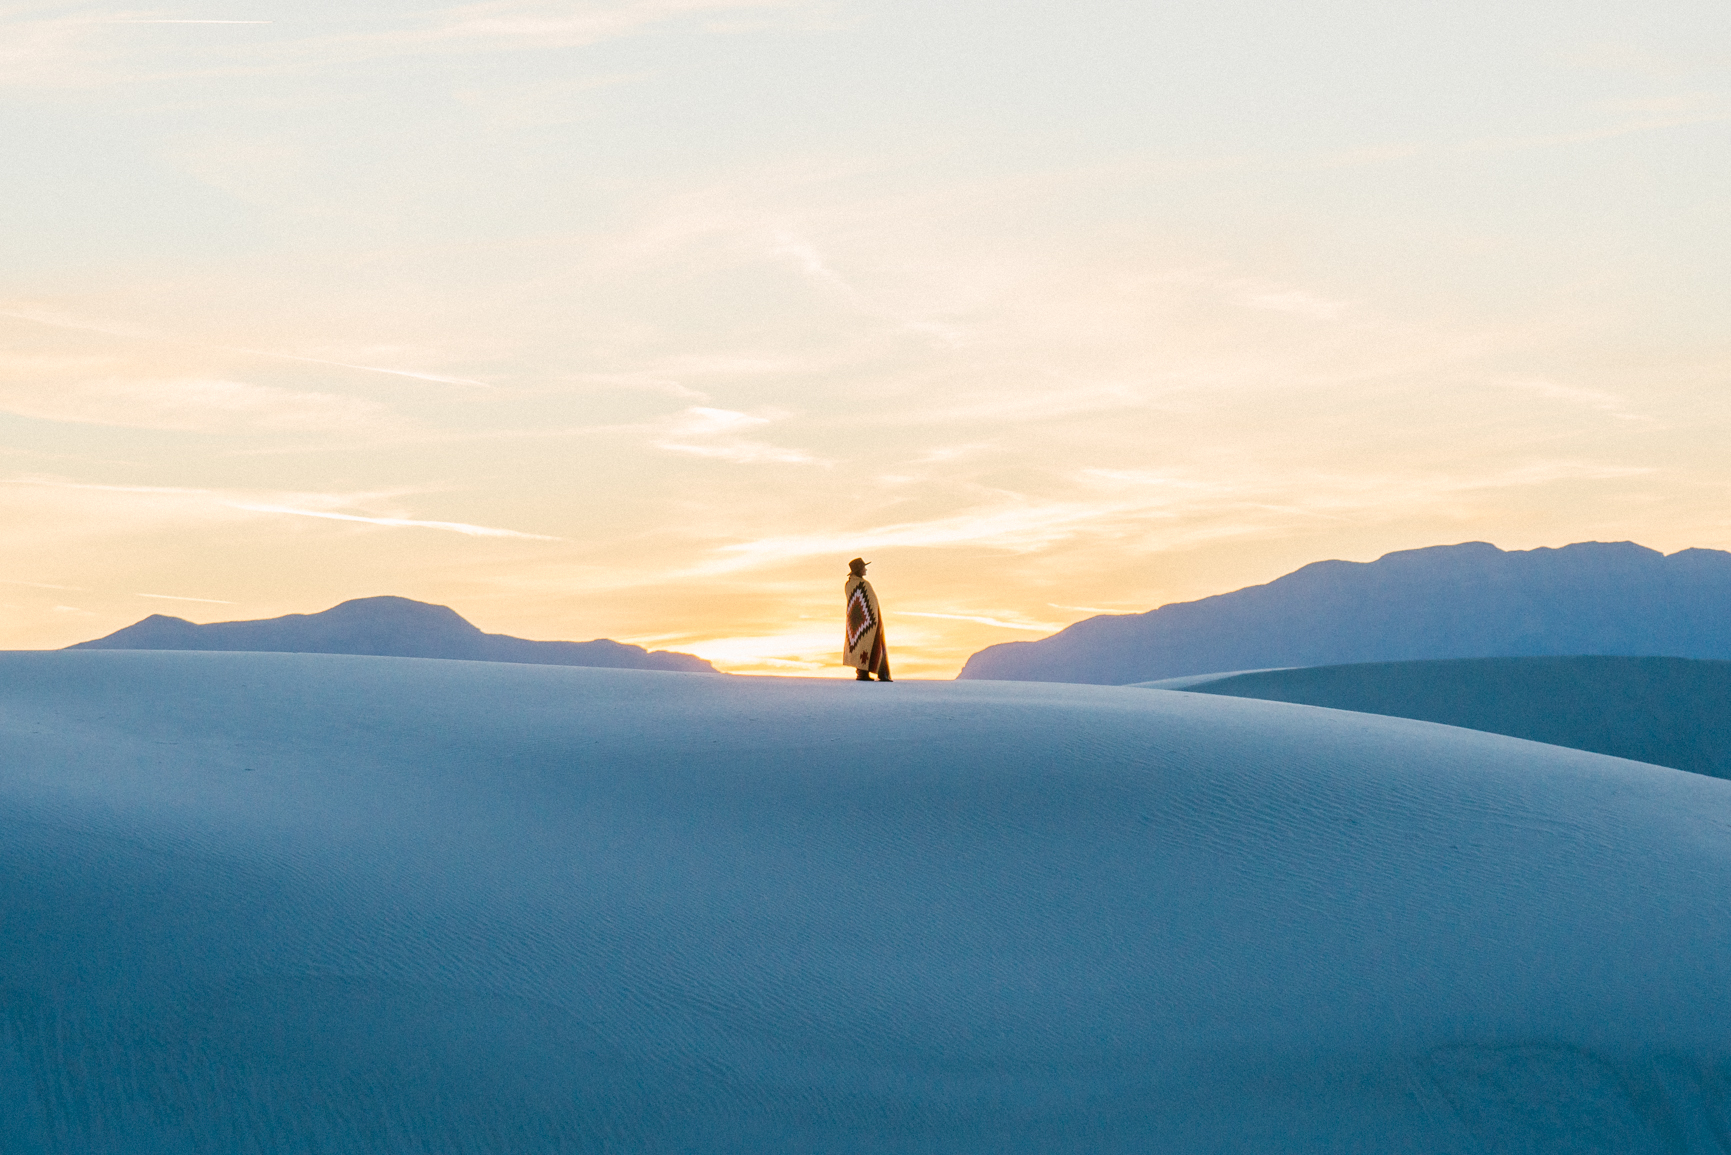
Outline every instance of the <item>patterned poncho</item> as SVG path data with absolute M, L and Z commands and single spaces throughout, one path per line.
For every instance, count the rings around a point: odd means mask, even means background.
M 845 603 L 845 624 L 843 662 L 859 669 L 870 669 L 873 665 L 873 652 L 882 644 L 883 628 L 878 602 L 870 582 L 861 577 L 850 576 L 844 585 Z

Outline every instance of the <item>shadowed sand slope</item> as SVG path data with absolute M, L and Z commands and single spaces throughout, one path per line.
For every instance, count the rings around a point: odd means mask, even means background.
M 1431 721 L 1581 749 L 1731 779 L 1731 662 L 1660 658 L 1587 657 L 1515 658 L 1365 664 L 1244 673 L 1185 687 L 1195 692 L 1298 703 Z
M 0 656 L 0 1151 L 41 1152 L 1015 1152 L 1711 1152 L 1731 1129 L 1731 782 L 1427 723 L 1204 694 L 1007 683 L 879 684 L 686 677 L 637 671 L 286 654 L 63 652 Z

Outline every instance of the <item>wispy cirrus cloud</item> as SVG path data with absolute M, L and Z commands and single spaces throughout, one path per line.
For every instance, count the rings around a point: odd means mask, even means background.
M 538 47 L 578 47 L 639 32 L 653 26 L 683 19 L 765 13 L 804 6 L 796 0 L 634 0 L 624 3 L 549 3 L 544 0 L 494 0 L 494 2 L 451 7 L 432 14 L 420 36 L 427 42 L 465 42 L 484 45 Z
M 148 328 L 111 320 L 100 321 L 81 317 L 57 309 L 13 301 L 0 308 L 0 318 L 27 322 L 31 324 L 103 335 L 143 340 L 162 340 L 162 334 Z
M 94 24 L 129 25 L 268 25 L 275 22 L 266 20 L 190 19 L 152 18 L 148 17 L 130 18 L 93 18 L 82 22 Z
M 126 321 L 83 317 L 60 310 L 26 303 L 9 302 L 6 308 L 0 308 L 0 317 L 41 326 L 157 344 L 196 348 L 219 354 L 238 354 L 245 357 L 333 367 L 361 372 L 414 379 L 435 383 L 491 388 L 491 383 L 473 378 L 436 372 L 420 367 L 384 365 L 330 356 L 323 357 L 272 349 L 216 344 L 191 340 Z M 5 362 L 0 360 L 0 372 L 4 372 Z
M 904 616 L 961 621 L 1001 628 L 1020 631 L 1051 633 L 1064 628 L 1065 623 L 1056 623 L 1029 621 L 1010 621 L 1001 616 L 995 616 L 921 611 L 899 610 L 897 616 Z
M 1043 390 L 1027 390 L 1010 393 L 983 391 L 940 406 L 912 407 L 863 418 L 864 422 L 873 424 L 955 426 L 970 430 L 993 426 L 1036 424 L 1049 421 L 1157 408 L 1160 403 L 1157 390 L 1136 383 L 1062 383 Z
M 1379 518 L 1448 509 L 1485 493 L 1560 483 L 1619 479 L 1653 472 L 1647 467 L 1561 459 L 1537 460 L 1483 473 L 1430 470 L 1345 474 L 1254 474 L 1247 470 L 1229 479 L 1161 472 L 1083 470 L 1075 478 L 1083 492 L 1058 500 L 1011 496 L 953 515 L 844 530 L 773 536 L 712 547 L 709 559 L 689 572 L 695 575 L 742 572 L 805 558 L 870 550 L 967 548 L 1012 554 L 1033 554 L 1064 544 L 1108 545 L 1137 552 L 1181 548 L 1216 539 L 1275 534 L 1331 523 L 1363 523 Z
M 1340 318 L 1349 308 L 1348 302 L 1331 299 L 1312 292 L 1286 286 L 1248 282 L 1243 284 L 1237 299 L 1247 307 L 1292 315 L 1320 321 L 1332 321 Z
M 152 593 L 140 593 L 136 596 L 150 599 L 226 605 L 239 604 L 233 601 L 181 595 L 168 595 Z
M 231 379 L 201 378 L 60 380 L 48 383 L 17 370 L 30 367 L 0 362 L 0 411 L 50 421 L 191 432 L 365 432 L 399 428 L 405 424 L 382 405 L 368 400 L 322 392 L 293 390 Z
M 1297 162 L 1311 168 L 1349 168 L 1428 158 L 1432 159 L 1542 151 L 1731 121 L 1731 102 L 1721 93 L 1691 93 L 1634 101 L 1605 102 L 1587 110 L 1582 119 L 1592 118 L 1592 122 L 1554 131 L 1489 135 L 1449 140 L 1435 140 L 1367 146 L 1316 154 Z M 1273 161 L 1246 161 L 1243 167 L 1261 167 Z
M 770 425 L 781 414 L 753 415 L 735 411 L 708 407 L 691 407 L 674 416 L 652 444 L 661 450 L 692 456 L 711 458 L 738 464 L 816 464 L 820 460 L 805 450 L 783 447 L 749 437 L 748 432 Z
M 1622 421 L 1659 424 L 1655 418 L 1632 410 L 1628 398 L 1612 392 L 1566 384 L 1549 378 L 1528 376 L 1499 378 L 1496 383 L 1506 388 L 1535 395 L 1542 398 L 1584 407 Z
M 426 381 L 435 383 L 465 385 L 491 389 L 490 383 L 470 378 L 445 375 L 402 368 L 396 368 L 311 357 L 261 350 L 245 350 L 258 356 L 307 364 L 313 364 Z
M 33 588 L 72 592 L 89 592 L 85 587 L 81 587 L 10 579 L 0 579 L 0 584 L 23 586 Z
M 0 87 L 18 89 L 53 88 L 98 82 L 105 68 L 115 64 L 116 52 L 103 46 L 94 27 L 82 21 L 25 12 L 0 10 Z
M 777 378 L 785 379 L 834 367 L 815 359 L 747 352 L 694 352 L 652 357 L 641 363 L 603 371 L 592 371 L 572 375 L 567 379 L 575 385 L 660 393 L 685 400 L 707 402 L 713 398 L 709 391 L 695 387 L 697 382 L 717 389 L 737 382 Z
M 313 518 L 393 528 L 420 528 L 447 531 L 475 537 L 504 538 L 550 541 L 562 540 L 554 536 L 530 533 L 508 529 L 457 522 L 391 517 L 372 516 L 290 506 L 231 502 L 231 508 L 253 512 Z
M 63 477 L 28 475 L 0 479 L 0 487 L 56 491 L 69 499 L 35 511 L 38 515 L 89 522 L 115 521 L 144 533 L 172 526 L 188 528 L 274 517 L 308 518 L 385 529 L 414 529 L 440 531 L 478 538 L 556 541 L 564 539 L 551 535 L 457 521 L 411 517 L 385 510 L 404 496 L 403 492 L 330 493 L 278 492 L 85 482 Z M 22 519 L 29 511 L 17 511 Z
M 341 64 L 402 57 L 579 48 L 682 23 L 701 31 L 732 32 L 745 23 L 811 7 L 809 0 L 618 0 L 572 4 L 537 0 L 495 0 L 489 3 L 454 5 L 396 13 L 357 9 L 338 19 L 313 15 L 296 21 L 191 17 L 164 11 L 108 11 L 86 4 L 65 4 L 27 10 L 0 10 L 0 86 L 28 88 L 86 87 L 220 75 L 281 74 L 319 70 Z M 235 36 L 221 40 L 187 39 L 177 42 L 139 38 L 148 30 L 194 29 L 229 25 Z

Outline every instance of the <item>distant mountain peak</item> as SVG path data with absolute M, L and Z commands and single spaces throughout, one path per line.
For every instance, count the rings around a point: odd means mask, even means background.
M 1477 541 L 1391 552 L 1372 562 L 1318 561 L 1263 585 L 1135 614 L 1087 618 L 1046 639 L 990 646 L 971 657 L 959 677 L 1120 684 L 1231 670 L 1431 659 L 1593 654 L 1731 659 L 1731 552 L 1690 548 L 1668 556 L 1632 541 L 1572 543 L 1563 547 L 1508 551 Z
M 423 602 L 395 595 L 380 595 L 346 600 L 314 616 L 384 615 L 399 614 L 409 618 L 446 619 L 459 623 L 471 629 L 478 629 L 448 606 Z
M 187 650 L 322 653 L 433 658 L 718 673 L 709 662 L 688 654 L 648 649 L 603 638 L 588 642 L 536 641 L 485 633 L 450 607 L 387 595 L 352 599 L 314 614 L 292 614 L 272 619 L 199 624 L 157 613 L 103 638 L 74 645 L 67 649 Z

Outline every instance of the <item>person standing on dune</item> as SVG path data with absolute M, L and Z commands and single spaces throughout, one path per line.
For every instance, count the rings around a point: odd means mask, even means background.
M 878 681 L 892 682 L 881 613 L 875 592 L 864 576 L 867 562 L 857 557 L 849 562 L 850 576 L 844 584 L 845 604 L 844 663 L 856 667 L 856 680 L 869 681 L 875 672 Z

